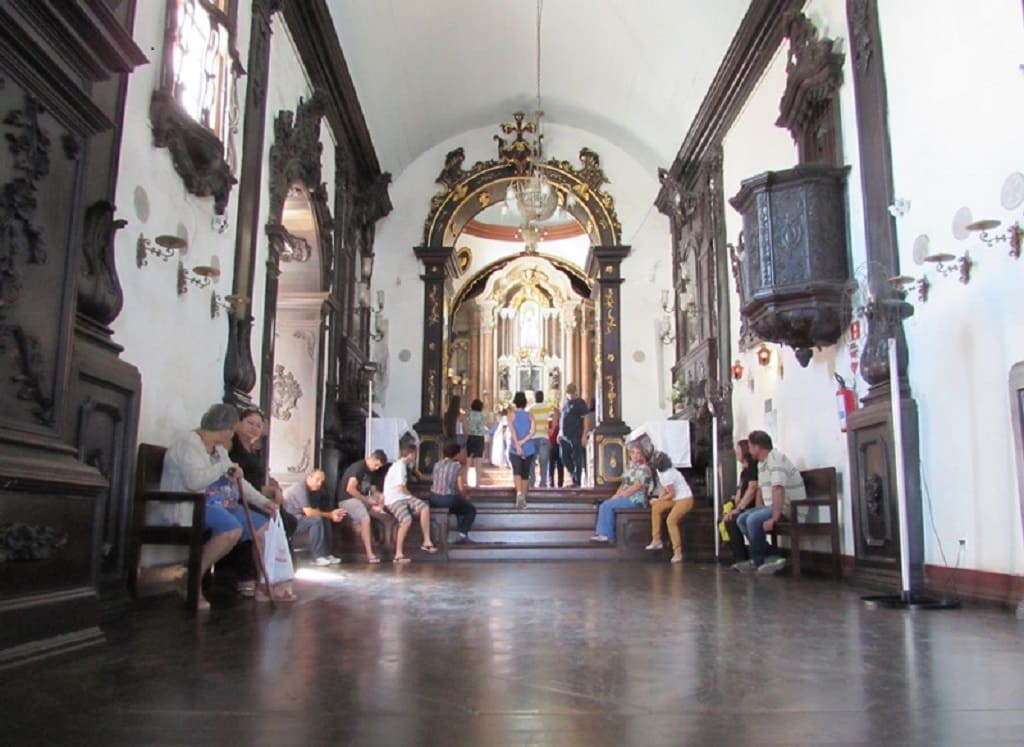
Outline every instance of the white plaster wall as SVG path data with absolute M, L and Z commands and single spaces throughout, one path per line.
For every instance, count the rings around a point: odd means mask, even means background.
M 849 499 L 849 466 L 846 437 L 840 430 L 835 399 L 835 372 L 857 387 L 862 396 L 867 386 L 854 375 L 846 337 L 838 345 L 815 351 L 807 368 L 799 366 L 791 348 L 769 343 L 773 358 L 767 367 L 757 363 L 756 348 L 739 352 L 739 296 L 731 283 L 733 361 L 738 359 L 746 369 L 742 381 L 733 381 L 734 433 L 738 440 L 754 429 L 767 430 L 775 443 L 800 469 L 834 465 L 840 473 L 840 509 L 843 528 L 843 552 L 853 554 L 852 511 Z M 779 103 L 785 89 L 788 46 L 786 41 L 779 49 L 724 141 L 724 186 L 727 199 L 739 191 L 742 180 L 765 171 L 789 169 L 797 163 L 797 149 L 788 130 L 774 126 L 779 114 Z M 864 231 L 853 89 L 847 71 L 839 95 L 844 163 L 851 167 L 847 183 L 848 205 L 848 237 L 854 275 L 863 275 Z M 824 36 L 838 40 L 837 48 L 849 57 L 844 5 L 826 0 L 810 2 L 804 11 Z M 734 242 L 742 230 L 742 216 L 729 206 L 726 212 L 727 236 Z
M 210 296 L 213 289 L 223 295 L 231 292 L 235 235 L 232 225 L 222 234 L 213 229 L 213 198 L 198 198 L 186 192 L 183 182 L 174 170 L 168 149 L 154 147 L 148 114 L 150 97 L 159 84 L 165 24 L 165 3 L 156 2 L 139 3 L 133 37 L 150 59 L 150 64 L 139 67 L 129 78 L 119 180 L 115 191 L 118 215 L 129 222 L 116 238 L 120 278 L 124 292 L 124 309 L 113 325 L 115 340 L 126 347 L 122 357 L 139 367 L 143 381 L 139 441 L 167 443 L 183 431 L 198 425 L 200 416 L 210 404 L 221 400 L 223 388 L 223 356 L 227 341 L 224 317 L 214 321 L 210 316 Z M 137 269 L 134 259 L 136 242 L 140 234 L 149 239 L 161 234 L 174 234 L 189 239 L 188 251 L 182 258 L 187 267 L 210 264 L 212 257 L 218 258 L 222 273 L 216 285 L 201 290 L 190 285 L 187 294 L 179 297 L 176 292 L 177 258 L 165 263 L 150 257 L 148 265 Z M 239 17 L 238 49 L 246 60 L 250 23 L 244 12 Z M 236 195 L 233 191 L 225 214 L 231 225 L 236 217 Z M 243 122 L 234 138 L 240 150 Z M 239 97 L 244 98 L 244 77 Z
M 222 398 L 224 353 L 227 341 L 226 316 L 210 319 L 210 293 L 214 288 L 221 296 L 231 293 L 237 213 L 237 187 L 233 189 L 225 215 L 229 224 L 222 234 L 212 229 L 213 200 L 189 195 L 174 170 L 168 150 L 153 147 L 148 113 L 150 97 L 158 84 L 165 19 L 163 2 L 140 3 L 133 37 L 150 58 L 150 64 L 140 67 L 129 79 L 126 109 L 137 114 L 126 119 L 121 156 L 121 172 L 116 191 L 118 214 L 129 222 L 118 235 L 119 273 L 125 296 L 124 310 L 113 325 L 116 341 L 125 346 L 124 358 L 139 367 L 143 382 L 139 440 L 166 444 L 180 432 L 196 426 L 204 409 Z M 269 153 L 273 140 L 273 121 L 281 109 L 295 110 L 300 97 L 309 97 L 311 89 L 293 43 L 279 13 L 273 23 L 260 205 L 252 312 L 255 320 L 252 335 L 252 355 L 259 372 L 268 246 L 263 229 L 268 215 Z M 187 267 L 208 263 L 216 255 L 223 273 L 214 287 L 200 290 L 192 286 L 184 297 L 176 295 L 177 260 L 165 263 L 151 258 L 147 267 L 135 267 L 135 245 L 140 233 L 150 239 L 160 234 L 187 236 L 190 246 L 183 258 Z M 323 171 L 332 210 L 334 195 L 334 139 L 326 120 L 322 123 Z M 240 9 L 238 45 L 241 59 L 246 60 L 251 22 L 246 6 Z M 142 209 L 135 194 L 141 189 L 147 194 L 148 212 Z M 238 96 L 243 113 L 246 79 L 242 77 Z M 240 121 L 235 145 L 240 152 L 243 125 Z M 259 381 L 251 396 L 259 400 Z
M 1019 321 L 1024 313 L 1024 261 L 1008 258 L 1006 244 L 986 249 L 976 237 L 958 241 L 951 232 L 954 213 L 963 206 L 971 209 L 974 218 L 996 218 L 1008 224 L 1021 218 L 1021 209 L 1007 210 L 1001 206 L 1000 191 L 1007 174 L 1024 170 L 1024 134 L 1020 126 L 1024 112 L 1024 81 L 1020 68 L 1024 34 L 1021 4 L 1015 0 L 991 0 L 981 3 L 933 0 L 922 13 L 921 3 L 881 0 L 879 10 L 887 77 L 895 193 L 911 200 L 911 210 L 897 224 L 903 273 L 919 276 L 925 271 L 934 286 L 926 304 L 915 301 L 916 313 L 907 323 L 911 384 L 920 408 L 922 471 L 934 518 L 934 531 L 926 511 L 926 556 L 929 563 L 955 562 L 960 538 L 968 542 L 959 566 L 1002 573 L 1024 574 L 1024 558 L 1010 417 L 1008 373 L 1013 363 L 1024 359 L 1024 342 Z M 921 234 L 930 236 L 932 251 L 961 255 L 967 250 L 976 263 L 968 286 L 913 262 L 913 241 Z
M 635 160 L 615 145 L 590 133 L 549 123 L 545 125 L 545 155 L 575 162 L 580 148 L 586 145 L 600 154 L 603 168 L 611 183 L 605 188 L 616 200 L 617 213 L 622 224 L 622 243 L 633 246 L 631 254 L 623 263 L 622 273 L 631 280 L 622 286 L 623 362 L 622 414 L 627 423 L 637 423 L 667 414 L 663 383 L 672 361 L 664 361 L 655 329 L 656 304 L 660 289 L 671 286 L 671 270 L 667 256 L 670 245 L 668 220 L 652 207 L 659 188 L 655 173 L 646 173 Z M 467 165 L 496 157 L 493 139 L 498 123 L 450 138 L 421 155 L 397 178 L 389 191 L 395 210 L 378 225 L 373 288 L 386 290 L 387 339 L 375 349 L 375 355 L 387 355 L 388 385 L 380 394 L 382 415 L 403 418 L 414 424 L 419 418 L 421 394 L 423 294 L 422 268 L 411 250 L 422 243 L 423 224 L 429 212 L 430 198 L 439 188 L 433 181 L 442 168 L 446 152 L 460 146 L 465 149 Z M 399 360 L 400 351 L 408 351 L 408 361 Z

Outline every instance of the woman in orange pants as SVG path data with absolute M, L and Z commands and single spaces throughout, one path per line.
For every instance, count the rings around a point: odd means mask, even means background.
M 667 455 L 658 453 L 651 464 L 657 470 L 660 489 L 657 498 L 651 501 L 652 542 L 644 549 L 651 551 L 662 550 L 661 527 L 662 519 L 667 512 L 667 524 L 673 551 L 671 563 L 680 563 L 683 559 L 683 547 L 680 526 L 681 520 L 693 507 L 694 500 L 690 487 L 680 472 L 673 467 Z

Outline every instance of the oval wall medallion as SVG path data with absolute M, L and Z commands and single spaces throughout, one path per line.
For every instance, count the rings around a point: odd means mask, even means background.
M 407 349 L 402 349 L 398 354 L 398 359 L 402 362 L 408 362 L 411 358 L 411 352 Z

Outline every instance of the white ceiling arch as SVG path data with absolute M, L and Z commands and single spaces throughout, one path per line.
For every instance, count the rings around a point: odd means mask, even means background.
M 509 121 L 514 110 L 533 111 L 535 96 L 535 3 L 525 0 L 327 0 L 381 166 L 396 177 L 423 152 L 461 132 Z M 749 0 L 544 0 L 542 35 L 542 92 L 545 121 L 589 131 L 616 143 L 653 174 L 657 166 L 671 164 L 725 52 L 749 4 Z

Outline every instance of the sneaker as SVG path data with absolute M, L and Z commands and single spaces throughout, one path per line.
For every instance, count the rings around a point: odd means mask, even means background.
M 741 561 L 732 565 L 732 569 L 742 573 L 754 573 L 757 569 L 752 561 Z
M 526 498 L 522 495 L 516 495 L 515 509 L 524 509 L 527 507 Z
M 757 568 L 757 573 L 760 575 L 774 575 L 783 569 L 786 564 L 786 559 L 779 557 L 767 561 Z
M 326 567 L 332 565 L 331 560 L 327 557 L 316 557 L 312 562 L 313 565 L 319 567 Z
M 664 546 L 662 541 L 658 540 L 655 540 L 650 543 L 644 548 L 647 551 L 655 551 L 663 549 Z
M 342 563 L 342 559 L 335 556 L 332 554 L 327 556 L 327 560 L 329 561 L 330 565 L 338 565 Z

